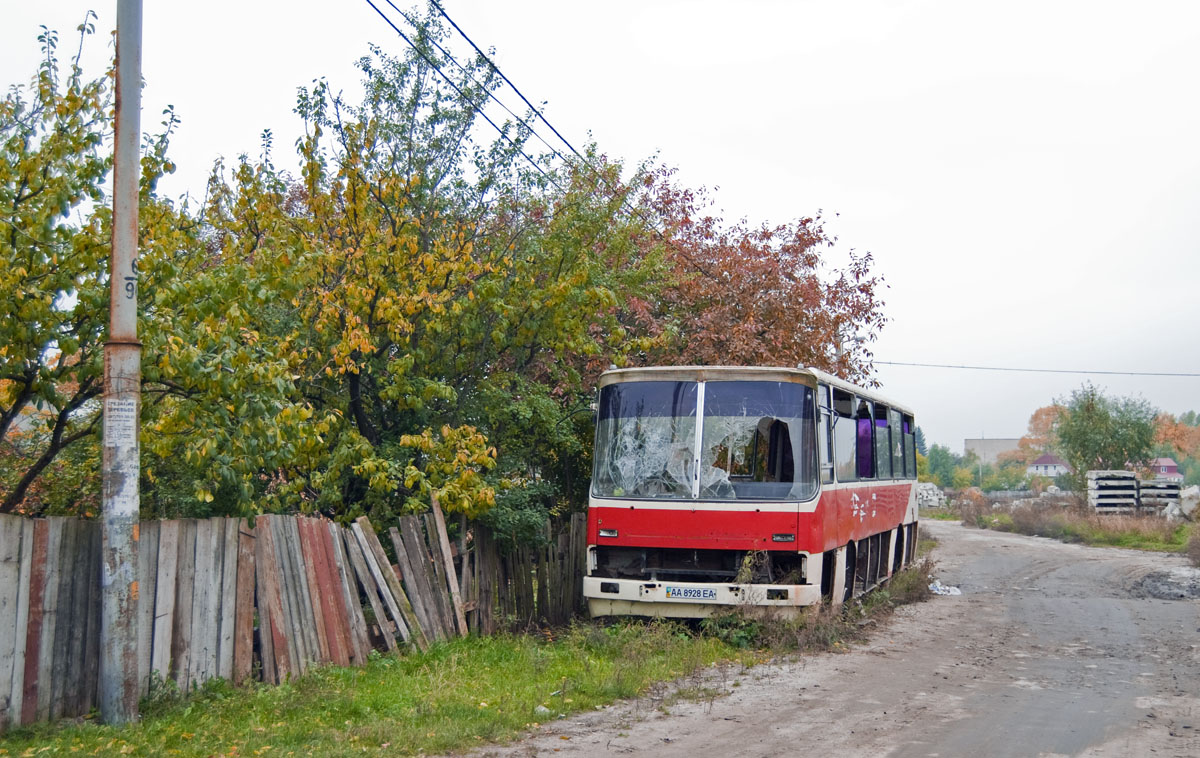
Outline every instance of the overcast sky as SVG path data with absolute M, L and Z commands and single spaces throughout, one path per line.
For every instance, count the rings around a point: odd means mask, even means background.
M 605 152 L 633 163 L 656 154 L 688 184 L 712 187 L 725 216 L 775 223 L 824 210 L 839 241 L 831 262 L 849 250 L 870 251 L 890 288 L 883 294 L 891 321 L 872 348 L 880 361 L 1039 368 L 1200 373 L 1195 331 L 1200 315 L 1200 2 L 741 2 L 617 0 L 595 5 L 543 0 L 445 0 L 446 9 L 477 43 L 496 48 L 495 61 L 532 101 L 548 101 L 546 116 L 577 146 L 591 133 Z M 293 108 L 296 88 L 322 76 L 356 99 L 359 78 L 352 64 L 373 42 L 400 54 L 405 45 L 365 1 L 268 3 L 211 1 L 201 4 L 145 3 L 143 130 L 156 128 L 164 105 L 172 102 L 183 122 L 170 150 L 180 171 L 163 186 L 167 193 L 200 195 L 213 159 L 257 152 L 262 129 L 274 131 L 277 158 L 284 158 L 300 131 Z M 964 437 L 1020 437 L 1033 410 L 1079 387 L 1087 376 L 878 366 L 884 393 L 915 408 L 928 439 L 961 451 Z M 101 16 L 84 61 L 98 74 L 105 64 L 116 1 L 4 2 L 0 36 L 0 84 L 26 82 L 37 65 L 39 23 L 61 30 L 63 57 L 76 47 L 74 30 L 90 6 Z M 1111 394 L 1140 395 L 1171 414 L 1200 408 L 1200 377 L 1092 377 Z M 451 50 L 465 58 L 469 47 L 458 38 Z

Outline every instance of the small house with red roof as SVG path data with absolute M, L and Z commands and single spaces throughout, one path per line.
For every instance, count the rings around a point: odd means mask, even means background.
M 1044 476 L 1053 478 L 1062 474 L 1072 472 L 1070 466 L 1060 458 L 1052 454 L 1046 453 L 1040 456 L 1027 466 L 1027 475 L 1033 475 Z
M 1154 477 L 1161 480 L 1182 482 L 1184 477 L 1178 470 L 1178 465 L 1172 458 L 1166 457 L 1160 457 L 1152 460 L 1149 465 Z

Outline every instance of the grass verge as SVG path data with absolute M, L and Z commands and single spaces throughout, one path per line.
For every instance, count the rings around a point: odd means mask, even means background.
M 1121 547 L 1153 551 L 1182 553 L 1189 550 L 1189 541 L 1200 540 L 1200 531 L 1193 524 L 1170 522 L 1155 515 L 1098 515 L 1089 511 L 1073 507 L 1017 506 L 1006 509 L 994 509 L 985 504 L 963 507 L 963 524 L 982 528 L 1052 538 L 1062 541 L 1097 546 Z M 1200 545 L 1195 550 L 1200 556 Z
M 0 738 L 0 755 L 291 756 L 404 755 L 456 751 L 484 743 L 509 740 L 542 721 L 644 693 L 655 682 L 681 677 L 720 660 L 750 659 L 754 656 L 710 637 L 694 636 L 682 625 L 661 623 L 627 623 L 608 626 L 579 624 L 551 640 L 522 636 L 473 638 L 441 644 L 424 654 L 376 657 L 363 668 L 324 668 L 300 680 L 276 687 L 260 685 L 238 690 L 222 683 L 211 683 L 186 701 L 164 695 L 145 705 L 141 724 L 117 729 L 93 723 L 46 725 L 15 731 Z

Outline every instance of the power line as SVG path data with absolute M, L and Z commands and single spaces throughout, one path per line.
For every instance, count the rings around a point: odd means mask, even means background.
M 523 126 L 532 134 L 556 156 L 565 162 L 566 158 L 534 129 L 527 121 L 515 113 L 502 101 L 484 85 L 477 81 L 468 69 L 461 63 L 433 37 L 428 37 L 429 41 L 451 62 L 460 70 L 470 78 L 474 84 L 479 85 L 490 99 L 495 102 Z M 418 21 L 400 9 L 390 0 L 385 0 L 389 6 L 404 18 L 412 26 L 419 29 L 420 25 Z M 481 56 L 502 79 L 528 104 L 524 97 L 516 88 L 492 62 L 484 55 L 480 53 Z M 551 130 L 562 139 L 561 135 L 552 126 L 547 123 Z M 447 18 L 453 26 L 454 23 L 447 15 Z M 537 111 L 530 106 L 531 110 Z M 563 140 L 565 144 L 571 145 Z M 444 10 L 441 14 L 445 15 Z M 458 33 L 462 34 L 461 29 Z M 472 107 L 476 104 L 471 103 Z M 462 35 L 466 38 L 465 34 Z
M 997 367 L 900 362 L 884 361 L 872 361 L 876 365 L 885 365 L 972 370 L 1041 373 L 1110 375 L 1133 376 L 1200 377 L 1200 373 L 1170 372 L 1141 372 L 1098 370 L 1073 370 L 1015 367 Z
M 566 191 L 540 166 L 510 137 L 489 117 L 484 113 L 482 108 L 463 92 L 461 88 L 443 72 L 439 66 L 389 19 L 372 0 L 366 0 L 367 4 L 371 6 L 382 19 L 448 83 L 463 100 L 470 104 L 477 114 L 483 118 L 545 178 L 561 191 Z
M 454 28 L 509 86 L 552 132 L 582 161 L 587 164 L 586 160 L 575 148 L 545 117 L 538 108 L 533 105 L 516 86 L 499 68 L 471 39 L 449 16 L 438 0 L 430 0 L 431 3 L 446 20 Z
M 526 105 L 593 174 L 600 181 L 613 191 L 617 190 L 603 173 L 598 169 L 571 144 L 547 119 L 500 69 L 496 63 L 466 34 L 448 14 L 438 0 L 429 0 L 439 13 L 496 73 L 521 99 Z M 620 193 L 621 206 L 645 222 L 661 241 L 662 236 L 653 222 L 638 209 L 630 204 L 627 199 L 627 193 Z M 552 152 L 565 162 L 566 158 L 558 151 L 551 147 Z M 392 0 L 386 0 L 390 5 Z M 543 140 L 543 144 L 549 145 Z

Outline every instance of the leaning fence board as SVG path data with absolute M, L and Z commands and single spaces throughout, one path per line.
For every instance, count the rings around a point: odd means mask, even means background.
M 422 637 L 419 628 L 413 629 L 407 625 L 400 610 L 397 595 L 404 594 L 395 575 L 388 563 L 371 524 L 366 517 L 361 517 L 351 526 L 360 545 L 366 564 L 378 586 L 385 605 L 395 622 L 398 634 L 406 644 Z
M 356 576 L 366 595 L 378 628 L 388 650 L 396 650 L 397 644 L 392 631 L 392 625 L 389 621 L 382 606 L 378 586 L 368 567 L 356 534 L 350 529 L 344 529 L 341 534 L 346 553 Z
M 320 598 L 323 608 L 330 648 L 330 661 L 338 665 L 345 666 L 350 665 L 354 656 L 350 639 L 351 633 L 349 616 L 343 600 L 344 596 L 341 576 L 333 551 L 328 529 L 324 520 L 309 519 L 310 538 L 318 557 L 318 576 L 320 583 Z
M 254 601 L 256 585 L 255 554 L 255 531 L 241 519 L 237 519 L 237 574 L 232 681 L 236 685 L 246 680 L 252 674 L 253 660 Z
M 330 629 L 325 620 L 325 607 L 321 600 L 322 593 L 319 564 L 320 558 L 312 539 L 312 533 L 307 519 L 292 519 L 296 527 L 300 549 L 299 553 L 302 557 L 302 572 L 308 592 L 306 596 L 313 618 L 312 630 L 316 645 L 312 652 L 315 661 L 323 662 L 331 660 Z
M 277 582 L 281 602 L 282 614 L 276 621 L 278 632 L 277 638 L 281 638 L 286 646 L 293 673 L 300 676 L 307 671 L 307 642 L 299 631 L 302 624 L 299 606 L 300 602 L 296 592 L 297 586 L 291 561 L 292 550 L 286 529 L 281 521 L 283 517 L 273 515 L 268 517 L 269 530 L 271 535 L 271 566 Z
M 417 646 L 421 650 L 428 649 L 428 637 L 419 627 L 410 601 L 394 568 L 388 560 L 378 536 L 369 521 L 364 517 L 360 517 L 355 525 L 360 527 L 359 533 L 364 540 L 364 547 L 371 552 L 380 571 L 390 595 L 393 599 L 400 615 L 397 619 L 397 627 L 404 641 Z
M 286 557 L 290 563 L 291 568 L 290 577 L 295 583 L 294 596 L 298 602 L 299 632 L 304 640 L 305 650 L 302 671 L 306 673 L 311 663 L 322 660 L 320 646 L 317 632 L 317 624 L 312 601 L 312 589 L 310 589 L 305 568 L 302 561 L 303 554 L 300 542 L 297 518 L 281 518 L 286 533 L 290 552 Z
M 436 605 L 444 636 L 450 638 L 456 636 L 454 614 L 444 573 L 444 568 L 439 559 L 440 548 L 436 534 L 436 527 L 431 513 L 426 512 L 421 514 L 418 520 L 417 534 L 421 542 L 420 546 L 425 562 L 425 568 L 433 598 Z
M 430 576 L 430 563 L 420 531 L 420 526 L 415 516 L 410 515 L 399 518 L 399 530 L 408 559 L 413 571 L 413 579 L 416 584 L 417 592 L 422 598 L 429 621 L 429 628 L 424 631 L 431 641 L 444 639 L 447 635 L 434 590 L 436 583 Z
M 426 632 L 426 636 L 430 641 L 445 639 L 449 636 L 446 627 L 446 619 L 443 614 L 436 589 L 438 584 L 432 572 L 431 562 L 420 522 L 416 516 L 410 515 L 399 518 L 399 530 L 418 589 L 423 598 L 426 611 L 429 617 L 430 627 Z
M 343 603 L 348 621 L 352 664 L 364 665 L 370 650 L 365 620 L 353 575 L 353 569 L 349 566 L 342 535 L 342 529 L 335 522 L 327 521 L 324 525 L 326 539 L 337 568 Z
M 396 527 L 390 527 L 389 533 L 396 555 L 404 587 L 409 598 L 417 622 L 416 626 L 421 629 L 428 639 L 438 639 L 434 623 L 430 615 L 430 611 L 426 606 L 426 598 L 419 585 L 416 578 L 416 570 L 405 547 L 399 531 Z
M 436 540 L 443 565 L 444 576 L 450 593 L 451 603 L 458 632 L 460 636 L 466 636 L 468 632 L 462 600 L 458 590 L 459 584 L 452 556 L 444 515 L 436 496 L 432 495 L 432 514 L 435 524 Z
M 14 655 L 9 711 L 12 724 L 21 723 L 24 699 L 24 683 L 27 637 L 30 615 L 30 591 L 34 546 L 34 523 L 29 520 L 23 520 L 21 532 L 21 557 L 19 566 L 17 604 L 15 616 Z
M 320 608 L 320 622 L 325 637 L 324 661 L 331 662 L 344 666 L 348 664 L 349 658 L 346 652 L 341 628 L 343 621 L 334 602 L 336 598 L 329 568 L 330 560 L 317 531 L 318 520 L 306 518 L 300 520 L 300 526 L 312 556 L 306 563 L 312 567 L 310 586 L 315 582 L 314 595 L 314 610 Z

